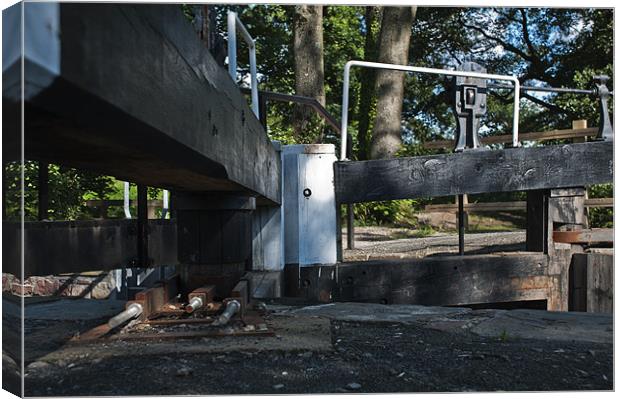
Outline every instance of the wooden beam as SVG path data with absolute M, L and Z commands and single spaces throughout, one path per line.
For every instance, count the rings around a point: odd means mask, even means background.
M 592 142 L 586 143 L 528 148 L 513 148 L 501 150 L 472 150 L 461 153 L 365 161 L 348 161 L 335 163 L 335 177 L 336 197 L 337 203 L 350 203 L 452 195 L 535 190 L 540 189 L 582 186 L 613 181 L 613 142 Z
M 520 133 L 519 136 L 520 141 L 535 141 L 540 142 L 559 139 L 570 139 L 586 137 L 595 137 L 598 133 L 598 128 L 581 128 L 577 129 L 567 129 L 547 131 Z M 481 143 L 485 145 L 496 144 L 501 144 L 512 143 L 512 135 L 500 135 L 481 137 Z M 454 147 L 454 140 L 440 140 L 436 141 L 423 143 L 423 147 L 427 149 L 441 149 L 446 148 L 450 149 Z
M 464 204 L 464 210 L 467 212 L 479 212 L 502 211 L 525 211 L 527 203 L 526 201 L 508 201 L 504 202 L 484 202 Z M 591 198 L 589 199 L 585 199 L 585 207 L 614 207 L 614 198 Z M 455 204 L 430 204 L 425 206 L 424 211 L 427 212 L 456 212 L 459 207 Z
M 587 229 L 571 231 L 553 231 L 553 239 L 555 242 L 575 244 L 607 243 L 613 243 L 614 240 L 613 229 L 609 228 L 597 228 L 593 229 Z
M 287 281 L 289 294 L 323 302 L 340 301 L 395 303 L 429 305 L 461 305 L 536 300 L 544 300 L 548 298 L 551 282 L 548 274 L 548 257 L 542 253 L 521 253 L 504 254 L 426 257 L 421 259 L 388 260 L 360 262 L 347 262 L 332 266 L 316 266 L 296 268 L 295 281 Z
M 49 35 L 49 41 L 59 41 L 58 65 L 37 65 L 25 54 L 24 86 L 38 88 L 25 104 L 25 140 L 26 158 L 61 164 L 114 176 L 120 179 L 150 186 L 183 191 L 236 191 L 263 198 L 272 205 L 280 202 L 280 160 L 264 129 L 250 109 L 246 100 L 225 69 L 218 65 L 183 13 L 180 5 L 114 4 L 90 4 L 60 3 L 55 23 L 62 35 Z M 3 155 L 5 160 L 19 159 L 21 130 L 17 123 L 3 127 Z M 3 108 L 9 110 L 17 104 L 8 91 L 3 96 Z M 22 65 L 19 60 L 6 71 Z
M 508 202 L 493 202 L 471 203 L 464 204 L 464 210 L 467 212 L 501 211 L 526 210 L 526 201 L 510 201 Z M 425 206 L 424 211 L 427 212 L 456 212 L 459 207 L 455 204 L 431 204 Z
M 54 274 L 78 272 L 93 270 L 110 270 L 137 264 L 138 255 L 137 234 L 137 220 L 97 220 L 99 221 L 26 222 L 24 233 L 25 259 L 24 270 L 25 276 L 44 276 Z M 149 220 L 148 224 L 149 238 L 151 244 L 148 248 L 148 257 L 153 263 L 150 267 L 177 264 L 177 228 L 175 220 Z M 20 275 L 20 238 L 21 228 L 19 222 L 3 222 L 2 242 L 3 246 L 2 256 L 3 272 Z

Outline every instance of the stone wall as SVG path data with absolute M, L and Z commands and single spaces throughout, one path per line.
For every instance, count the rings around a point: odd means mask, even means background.
M 26 279 L 23 284 L 18 278 L 11 274 L 5 273 L 2 274 L 2 291 L 21 296 L 51 296 L 78 297 L 98 299 L 105 299 L 114 291 L 116 286 L 113 272 L 104 272 L 100 274 L 95 273 L 48 276 L 32 276 Z

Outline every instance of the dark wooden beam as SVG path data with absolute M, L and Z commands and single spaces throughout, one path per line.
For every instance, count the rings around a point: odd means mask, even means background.
M 103 220 L 99 221 L 26 222 L 24 234 L 25 256 L 25 265 L 24 272 L 26 277 L 33 275 L 43 276 L 53 274 L 116 269 L 124 267 L 138 266 L 137 238 L 138 228 L 136 220 Z M 150 245 L 148 249 L 148 256 L 152 261 L 151 267 L 162 265 L 172 265 L 177 263 L 177 228 L 175 220 L 149 220 L 148 225 Z M 2 242 L 3 246 L 2 256 L 3 272 L 20 276 L 20 222 L 3 222 Z
M 471 150 L 462 153 L 353 162 L 339 162 L 335 164 L 336 199 L 340 203 L 356 203 L 361 202 L 495 192 L 521 191 L 554 188 L 583 186 L 613 181 L 613 142 L 592 142 L 586 143 L 528 148 L 513 148 L 501 150 Z
M 317 266 L 297 268 L 287 265 L 287 294 L 321 302 L 340 301 L 419 304 L 424 305 L 459 305 L 542 300 L 547 300 L 552 281 L 548 273 L 548 257 L 541 253 L 522 253 L 452 256 L 441 256 L 418 259 L 390 260 L 359 262 L 347 262 L 332 266 Z
M 80 4 L 60 3 L 57 25 L 61 35 L 48 35 L 59 49 L 58 62 L 53 65 L 37 65 L 25 54 L 24 86 L 34 88 L 26 100 L 25 138 L 26 158 L 61 164 L 89 170 L 145 185 L 183 191 L 235 191 L 257 196 L 272 204 L 280 202 L 280 160 L 265 131 L 250 109 L 248 103 L 224 68 L 218 65 L 183 13 L 180 5 L 112 4 Z M 3 125 L 5 160 L 19 159 L 19 141 L 21 133 L 18 123 Z M 3 106 L 7 111 L 16 108 L 15 97 L 6 89 L 3 93 Z M 3 77 L 18 76 L 20 61 L 3 71 Z
M 548 253 L 549 237 L 549 220 L 548 216 L 549 210 L 549 190 L 533 190 L 527 192 L 527 205 L 526 250 L 531 251 Z

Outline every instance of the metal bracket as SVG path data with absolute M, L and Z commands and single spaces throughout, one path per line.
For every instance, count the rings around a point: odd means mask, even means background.
M 461 152 L 467 149 L 474 149 L 480 147 L 480 141 L 478 135 L 478 131 L 481 117 L 485 115 L 487 110 L 487 86 L 486 79 L 460 76 L 453 77 L 453 111 L 457 120 L 457 124 L 455 152 Z M 462 71 L 482 73 L 486 73 L 486 69 L 478 64 L 471 62 L 465 62 L 460 66 L 458 70 Z
M 613 129 L 610 118 L 608 108 L 608 100 L 611 95 L 606 85 L 609 77 L 605 75 L 593 76 L 593 82 L 597 94 L 599 98 L 599 113 L 600 117 L 599 122 L 599 129 L 597 137 L 597 140 L 613 140 Z

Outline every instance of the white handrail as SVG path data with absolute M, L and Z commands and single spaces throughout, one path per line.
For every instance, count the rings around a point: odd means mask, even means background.
M 124 182 L 124 187 L 123 208 L 125 216 L 126 219 L 130 219 L 132 218 L 130 210 L 130 183 L 128 182 Z
M 346 63 L 344 71 L 343 95 L 341 128 L 341 152 L 340 161 L 346 160 L 348 116 L 349 96 L 349 89 L 350 67 L 356 66 L 379 69 L 383 69 L 443 75 L 454 76 L 472 77 L 490 80 L 500 80 L 513 82 L 515 91 L 514 100 L 513 129 L 513 141 L 512 146 L 519 147 L 518 134 L 519 108 L 519 95 L 520 85 L 518 80 L 515 76 L 505 75 L 500 75 L 472 72 L 439 69 L 392 64 L 358 61 L 353 60 Z
M 237 65 L 237 47 L 236 34 L 238 29 L 249 48 L 250 56 L 251 91 L 252 103 L 252 111 L 258 119 L 259 117 L 258 87 L 256 65 L 256 51 L 255 42 L 235 12 L 229 11 L 227 20 L 228 24 L 228 66 L 229 74 L 236 83 Z

